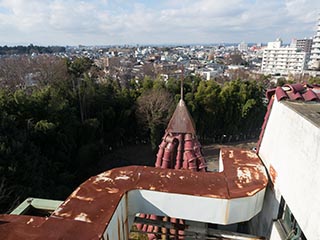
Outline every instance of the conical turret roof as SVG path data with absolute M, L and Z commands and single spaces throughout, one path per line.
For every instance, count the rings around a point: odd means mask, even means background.
M 172 116 L 166 129 L 165 134 L 159 147 L 155 164 L 156 167 L 165 168 L 184 169 L 194 171 L 206 171 L 207 163 L 202 153 L 201 146 L 196 136 L 196 130 L 195 125 L 190 113 L 187 108 L 185 103 L 183 100 L 183 92 L 181 93 L 182 97 L 177 106 Z M 151 225 L 146 225 L 138 224 L 137 227 L 141 230 L 148 230 L 148 232 L 154 232 L 148 234 L 148 239 L 157 239 L 157 232 L 159 231 L 159 227 L 155 227 Z M 169 219 L 162 219 L 162 217 L 151 215 L 141 214 L 140 218 L 161 219 L 166 222 Z M 184 221 L 180 219 L 171 218 L 170 221 L 175 224 L 178 223 L 184 225 Z
M 194 122 L 186 106 L 185 102 L 181 99 L 178 104 L 174 112 L 168 125 L 166 130 L 167 132 L 176 133 L 189 133 L 195 135 L 196 133 Z
M 183 99 L 181 99 L 178 104 L 166 129 L 166 131 L 158 150 L 155 166 L 164 168 L 187 169 L 193 171 L 206 171 L 206 161 L 204 157 L 202 152 L 201 145 L 197 139 L 196 134 L 195 125 L 190 113 L 189 112 Z

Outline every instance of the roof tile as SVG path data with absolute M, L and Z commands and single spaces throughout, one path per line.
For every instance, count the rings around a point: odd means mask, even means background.
M 291 91 L 286 94 L 288 95 L 290 100 L 303 100 L 303 98 L 301 94 L 299 93 L 301 92 L 296 92 L 292 91 L 291 93 Z
M 303 85 L 300 83 L 297 83 L 293 84 L 286 84 L 283 86 L 288 86 L 294 93 L 299 92 L 305 91 L 303 90 L 305 89 L 304 85 Z
M 275 94 L 278 101 L 287 100 L 285 99 L 292 101 L 320 101 L 320 86 L 316 85 L 305 84 L 305 85 L 299 83 L 297 84 L 286 84 L 282 87 L 277 87 L 276 89 L 272 89 L 267 91 L 267 95 L 268 99 L 271 99 L 272 95 L 274 95 Z
M 314 101 L 319 100 L 319 98 L 315 92 L 314 92 L 310 89 L 308 89 L 304 94 L 303 92 L 303 97 L 305 100 L 306 101 Z
M 285 92 L 281 87 L 277 87 L 275 91 L 276 95 L 278 101 L 280 101 L 289 97 L 287 95 Z

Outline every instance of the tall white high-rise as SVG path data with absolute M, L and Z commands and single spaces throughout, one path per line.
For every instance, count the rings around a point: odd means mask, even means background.
M 238 50 L 242 52 L 247 52 L 248 50 L 248 44 L 244 42 L 242 42 L 238 44 Z
M 319 17 L 317 27 L 317 31 L 315 37 L 314 35 L 313 42 L 311 52 L 310 60 L 312 60 L 309 63 L 309 68 L 315 70 L 320 70 L 320 15 Z
M 300 50 L 296 47 L 282 46 L 282 39 L 278 39 L 273 42 L 268 42 L 267 46 L 263 52 L 263 56 L 261 68 L 261 71 L 266 74 L 279 74 L 283 75 L 294 74 L 301 74 L 306 67 L 306 61 L 308 57 L 308 53 Z

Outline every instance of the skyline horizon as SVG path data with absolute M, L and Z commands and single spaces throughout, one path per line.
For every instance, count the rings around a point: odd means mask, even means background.
M 262 0 L 228 0 L 221 2 L 206 0 L 193 1 L 189 0 L 138 0 L 134 1 L 122 0 L 33 0 L 28 1 L 18 0 L 0 0 L 0 46 L 9 45 L 27 45 L 31 43 L 44 46 L 109 45 L 161 45 L 202 44 L 225 43 L 254 42 L 259 43 L 273 41 L 279 37 L 285 42 L 290 42 L 292 38 L 302 39 L 311 38 L 315 35 L 320 11 L 320 1 L 312 0 L 271 0 L 267 2 Z
M 261 46 L 265 46 L 269 43 L 267 42 L 246 42 L 242 41 L 238 42 L 226 42 L 198 43 L 146 43 L 142 43 L 144 44 L 137 43 L 113 44 L 91 44 L 83 45 L 85 44 L 65 45 L 53 45 L 55 44 L 45 45 L 33 43 L 16 43 L 0 45 L 0 47 L 16 47 L 20 46 L 27 47 L 31 45 L 39 47 L 117 47 L 119 46 L 124 47 L 128 46 L 129 47 L 148 47 L 146 46 L 155 47 L 169 47 L 190 46 L 234 46 L 239 44 L 243 42 L 249 45 L 248 46 L 248 47 L 261 44 Z M 289 42 L 283 42 L 283 45 L 288 45 L 292 42 L 291 41 Z M 276 39 L 273 39 L 275 40 L 269 42 L 277 41 L 276 40 Z M 291 40 L 296 39 L 295 37 Z M 304 39 L 306 38 L 302 38 L 300 39 Z

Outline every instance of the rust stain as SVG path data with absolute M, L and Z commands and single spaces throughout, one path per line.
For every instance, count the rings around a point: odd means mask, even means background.
M 271 164 L 269 168 L 269 172 L 271 179 L 272 183 L 275 184 L 277 179 L 277 173 L 273 166 Z
M 123 196 L 130 190 L 143 189 L 156 191 L 199 196 L 223 199 L 230 199 L 251 196 L 266 187 L 268 179 L 264 168 L 259 158 L 253 156 L 251 152 L 233 148 L 231 149 L 221 149 L 221 154 L 224 164 L 224 172 L 194 172 L 182 170 L 156 168 L 141 166 L 133 166 L 118 168 L 103 173 L 89 179 L 78 188 L 66 200 L 50 217 L 46 218 L 34 217 L 34 221 L 30 223 L 30 217 L 26 218 L 19 216 L 7 217 L 7 215 L 0 215 L 0 220 L 9 223 L 0 225 L 0 234 L 4 235 L 11 233 L 12 237 L 7 239 L 25 239 L 25 236 L 34 236 L 27 239 L 42 239 L 40 238 L 55 239 L 98 239 L 102 235 L 113 215 L 115 210 Z M 118 219 L 119 232 L 121 232 L 121 220 Z M 93 201 L 95 204 L 88 204 L 88 200 Z M 232 151 L 233 158 L 229 157 Z M 124 178 L 130 179 L 130 181 L 124 180 Z M 100 189 L 106 189 L 102 192 Z
M 106 189 L 108 193 L 118 193 L 119 191 L 119 189 L 117 188 L 113 188 L 108 187 L 104 188 Z
M 246 154 L 249 158 L 256 158 L 256 156 L 257 156 L 255 152 L 251 151 L 241 151 L 241 152 Z
M 191 116 L 183 100 L 180 100 L 177 106 L 167 127 L 167 131 L 169 132 L 182 133 L 187 133 L 196 134 L 195 126 Z
M 224 168 L 223 174 L 225 174 L 227 181 L 229 193 L 231 198 L 239 196 L 245 192 L 246 196 L 251 196 L 258 192 L 266 186 L 268 181 L 267 174 L 264 166 L 258 157 L 254 152 L 248 150 L 244 150 L 236 148 L 222 148 L 221 151 L 221 156 L 223 160 Z

